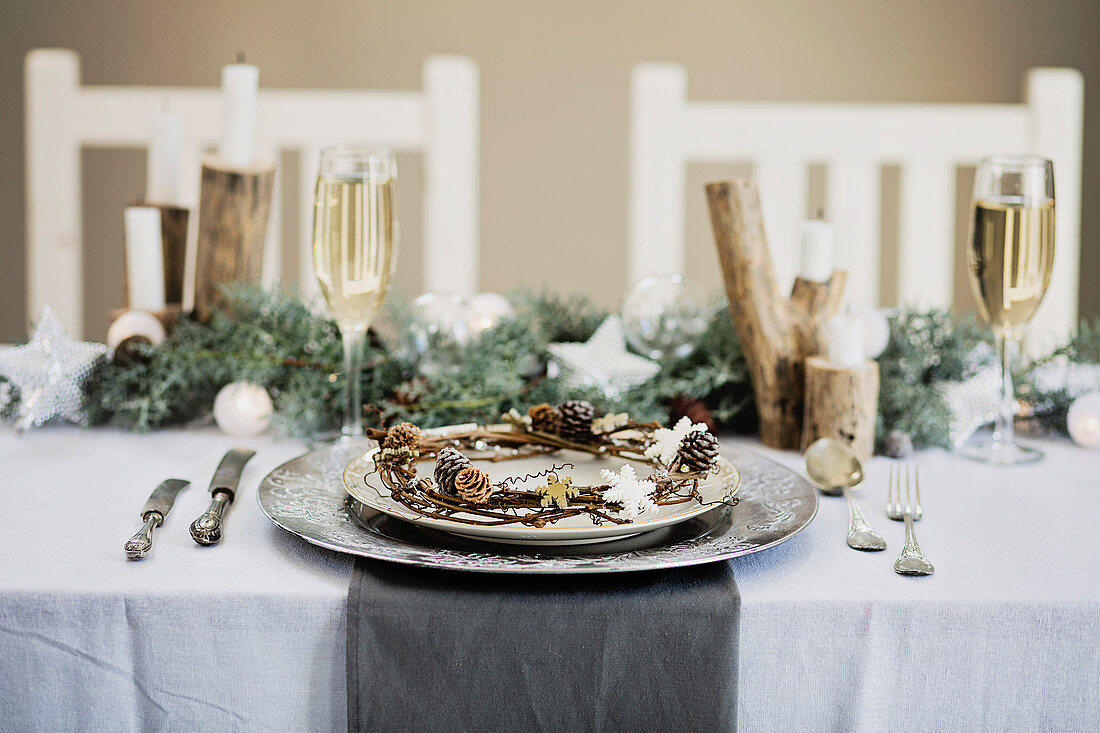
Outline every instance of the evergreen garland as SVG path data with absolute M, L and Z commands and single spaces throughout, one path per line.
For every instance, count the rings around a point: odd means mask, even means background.
M 879 411 L 876 428 L 877 443 L 881 443 L 888 431 L 896 429 L 908 434 L 914 445 L 948 445 L 949 412 L 936 387 L 938 383 L 966 380 L 994 360 L 994 352 L 987 346 L 991 335 L 971 317 L 956 317 L 948 310 L 932 310 L 925 312 L 899 312 L 890 322 L 890 338 L 886 349 L 878 359 L 880 370 Z
M 566 392 L 563 380 L 546 375 L 548 343 L 587 340 L 608 313 L 581 295 L 563 296 L 546 291 L 513 295 L 517 316 L 501 322 L 466 346 L 456 366 L 428 378 L 419 372 L 416 358 L 398 336 L 385 341 L 373 333 L 365 352 L 362 382 L 366 422 L 377 427 L 407 420 L 424 428 L 463 422 L 496 422 L 508 409 L 575 399 L 589 400 L 600 411 L 628 412 L 636 421 L 667 420 L 670 401 L 677 398 L 702 401 L 721 428 L 747 433 L 756 430 L 756 418 L 746 363 L 726 307 L 717 308 L 692 354 L 662 363 L 659 374 L 613 401 L 599 393 Z M 289 295 L 243 286 L 226 288 L 227 305 L 204 324 L 183 319 L 161 346 L 141 348 L 139 363 L 103 365 L 85 387 L 87 424 L 108 424 L 143 432 L 208 417 L 219 388 L 236 380 L 262 384 L 274 399 L 276 428 L 285 435 L 307 436 L 338 428 L 345 385 L 342 369 L 342 342 L 335 324 Z M 903 430 L 915 445 L 947 445 L 949 414 L 936 385 L 968 378 L 995 361 L 988 331 L 970 318 L 935 310 L 902 312 L 890 320 L 890 343 L 879 359 L 881 379 L 878 431 L 879 441 L 891 430 Z M 1068 342 L 1021 372 L 1021 393 L 1037 426 L 1062 433 L 1071 396 L 1063 390 L 1044 391 L 1028 380 L 1034 368 L 1058 360 L 1100 364 L 1100 324 L 1083 324 Z M 410 312 L 397 299 L 387 314 L 392 334 L 407 333 Z M 9 418 L 18 393 L 0 411 Z

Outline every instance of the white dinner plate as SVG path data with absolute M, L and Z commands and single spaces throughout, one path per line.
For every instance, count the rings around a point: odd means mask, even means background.
M 585 515 L 565 518 L 542 528 L 519 525 L 474 525 L 420 515 L 395 500 L 376 472 L 373 457 L 379 448 L 375 448 L 350 461 L 343 473 L 343 483 L 349 495 L 366 506 L 388 515 L 414 524 L 484 541 L 533 545 L 562 545 L 591 543 L 623 538 L 685 521 L 712 509 L 731 498 L 739 490 L 741 475 L 730 461 L 720 456 L 715 470 L 702 480 L 698 488 L 703 502 L 692 500 L 684 503 L 658 507 L 655 511 L 644 513 L 630 523 L 596 525 Z M 582 452 L 563 450 L 550 455 L 498 462 L 474 461 L 496 483 L 510 476 L 544 473 L 552 466 L 570 462 L 574 467 L 560 469 L 558 474 L 572 476 L 574 485 L 597 485 L 605 482 L 600 477 L 600 469 L 619 470 L 623 465 L 633 464 L 641 478 L 652 470 L 646 464 L 621 458 L 597 456 Z M 521 483 L 520 487 L 531 489 L 546 480 L 544 476 Z M 430 473 L 434 468 L 434 462 L 424 461 L 418 464 L 418 470 Z

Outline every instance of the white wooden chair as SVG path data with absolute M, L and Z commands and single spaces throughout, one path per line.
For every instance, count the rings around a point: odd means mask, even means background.
M 257 150 L 270 159 L 286 149 L 300 152 L 300 287 L 310 295 L 314 286 L 310 250 L 313 189 L 321 147 L 338 142 L 374 142 L 388 145 L 397 152 L 416 151 L 423 153 L 424 189 L 424 289 L 473 293 L 478 289 L 479 189 L 479 71 L 472 59 L 455 56 L 431 56 L 424 61 L 422 91 L 260 89 L 257 104 Z M 78 54 L 64 49 L 35 49 L 27 55 L 25 68 L 27 219 L 27 317 L 35 317 L 43 305 L 50 304 L 74 337 L 82 331 L 81 148 L 148 147 L 153 115 L 166 102 L 183 117 L 181 192 L 192 211 L 191 258 L 193 254 L 201 157 L 220 137 L 220 89 L 214 88 L 116 86 L 81 86 Z M 264 281 L 268 283 L 280 278 L 280 193 L 277 179 L 264 265 Z
M 860 104 L 688 101 L 686 69 L 674 64 L 635 65 L 631 80 L 630 274 L 633 281 L 649 274 L 683 271 L 685 230 L 685 165 L 694 162 L 752 163 L 760 194 L 770 247 L 781 288 L 792 283 L 798 251 L 797 226 L 807 207 L 809 165 L 826 165 L 828 218 L 837 225 L 838 266 L 849 271 L 848 290 L 852 302 L 879 305 L 881 198 L 881 166 L 900 166 L 900 204 L 898 277 L 899 303 L 948 306 L 953 298 L 956 167 L 973 165 L 986 154 L 1024 151 L 1053 159 L 1057 199 L 1056 254 L 1051 287 L 1034 322 L 1033 332 L 1065 332 L 1076 325 L 1078 301 L 1083 84 L 1079 71 L 1061 68 L 1033 68 L 1026 77 L 1025 104 Z

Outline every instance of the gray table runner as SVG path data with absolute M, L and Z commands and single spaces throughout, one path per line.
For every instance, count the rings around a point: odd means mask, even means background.
M 728 562 L 642 573 L 591 575 L 532 576 L 446 572 L 360 559 L 353 568 L 348 598 L 348 718 L 350 731 L 505 731 L 736 730 L 740 594 Z

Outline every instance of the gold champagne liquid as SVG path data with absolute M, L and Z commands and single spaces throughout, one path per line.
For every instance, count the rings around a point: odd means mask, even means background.
M 379 310 L 392 280 L 396 262 L 394 208 L 395 180 L 391 178 L 322 178 L 317 182 L 314 213 L 313 254 L 315 273 L 335 320 L 344 328 L 365 329 Z
M 1018 197 L 990 199 L 975 202 L 968 255 L 971 285 L 983 316 L 998 331 L 1011 332 L 1029 321 L 1042 301 L 1051 277 L 1054 254 L 1054 224 L 1055 208 L 1053 199 L 1023 200 Z

